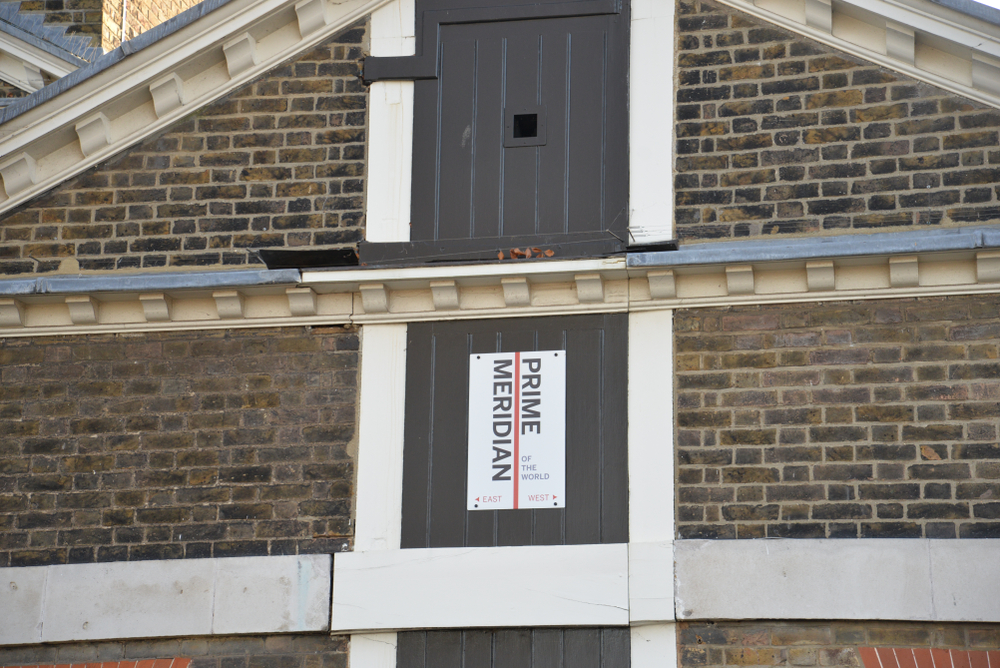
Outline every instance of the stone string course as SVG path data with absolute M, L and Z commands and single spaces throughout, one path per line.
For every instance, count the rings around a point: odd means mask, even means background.
M 293 62 L 277 68 L 224 99 L 175 124 L 169 130 L 84 173 L 0 219 L 0 276 L 57 271 L 65 260 L 72 272 L 103 270 L 262 265 L 255 249 L 295 247 L 319 248 L 352 245 L 362 237 L 367 91 L 357 77 L 367 25 L 362 22 Z
M 858 652 L 858 647 L 884 647 L 980 650 L 993 650 L 1000 646 L 1000 624 L 948 624 L 873 622 L 745 622 L 685 623 L 678 623 L 679 665 L 683 668 L 701 668 L 731 666 L 838 666 L 859 668 L 863 665 Z
M 340 327 L 84 336 L 0 340 L 0 566 L 162 559 L 336 552 L 349 548 L 352 531 L 355 426 L 358 336 Z
M 1000 538 L 1000 360 L 1000 297 L 978 297 L 751 307 L 679 311 L 675 317 L 676 363 L 678 534 L 680 538 L 843 537 Z
M 878 231 L 926 226 L 973 225 L 1000 219 L 1000 187 L 999 112 L 842 53 L 711 2 L 680 0 L 678 7 L 675 198 L 678 236 L 689 241 L 781 234 L 825 234 Z

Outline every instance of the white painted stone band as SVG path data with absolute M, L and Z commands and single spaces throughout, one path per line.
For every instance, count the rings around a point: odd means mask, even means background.
M 725 619 L 803 619 L 898 620 L 956 622 L 1000 622 L 1000 540 L 852 539 L 794 539 L 786 540 L 676 541 L 674 545 L 676 611 L 678 620 Z
M 288 556 L 142 561 L 12 568 L 0 568 L 0 645 L 126 638 L 321 631 L 329 628 L 331 555 Z
M 341 553 L 335 556 L 336 582 L 333 598 L 333 633 L 421 628 L 470 628 L 560 626 L 623 626 L 628 624 L 628 545 L 622 544 L 593 545 L 415 549 Z

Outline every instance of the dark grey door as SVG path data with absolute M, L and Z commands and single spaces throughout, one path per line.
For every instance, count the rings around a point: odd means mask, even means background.
M 628 628 L 590 628 L 586 629 L 525 629 L 406 632 L 398 634 L 397 668 L 627 668 L 630 664 L 630 637 Z
M 623 314 L 596 315 L 506 320 L 412 323 L 408 327 L 401 547 L 406 548 L 519 545 L 583 544 L 627 542 L 627 316 Z M 557 509 L 466 511 L 469 354 L 533 350 L 566 350 L 566 508 Z
M 624 249 L 627 220 L 627 140 L 628 11 L 613 0 L 431 10 L 429 1 L 417 2 L 422 22 L 420 56 L 366 60 L 366 78 L 415 78 L 411 240 L 410 244 L 362 244 L 361 262 L 370 263 L 422 260 L 509 259 L 511 248 L 538 247 L 552 257 L 579 257 Z

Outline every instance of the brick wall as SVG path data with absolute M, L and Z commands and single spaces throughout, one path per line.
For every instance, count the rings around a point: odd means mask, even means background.
M 66 26 L 65 34 L 69 36 L 85 36 L 90 38 L 90 46 L 100 47 L 102 42 L 102 0 L 25 0 L 20 3 L 19 12 L 26 13 L 45 13 L 44 24 L 54 26 Z
M 357 77 L 366 27 L 361 23 L 295 61 L 274 70 L 226 98 L 175 124 L 167 131 L 65 183 L 0 219 L 0 276 L 56 271 L 64 260 L 75 258 L 81 271 L 99 270 L 261 265 L 254 249 L 268 247 L 338 247 L 354 244 L 362 235 L 364 158 L 366 135 L 366 90 Z
M 781 234 L 826 234 L 904 229 L 916 226 L 960 226 L 1000 220 L 998 128 L 1000 113 L 941 90 L 878 67 L 711 2 L 680 0 L 678 7 L 676 209 L 677 235 L 689 241 Z
M 149 559 L 337 552 L 350 543 L 353 473 L 358 336 L 352 332 L 330 327 L 11 339 L 0 339 L 0 566 Z
M 678 534 L 684 538 L 822 537 L 1000 537 L 1000 382 L 1000 298 L 991 295 L 914 300 L 746 307 L 678 311 L 675 320 L 677 362 Z
M 138 639 L 112 642 L 84 642 L 0 647 L 0 666 L 28 666 L 47 663 L 65 666 L 75 665 L 102 668 L 101 663 L 136 660 L 184 658 L 191 659 L 190 668 L 344 668 L 347 664 L 348 637 L 323 634 L 284 634 L 268 636 L 215 636 L 204 638 L 153 640 Z
M 129 40 L 197 4 L 199 0 L 128 0 L 103 0 L 103 9 L 102 46 L 106 52 L 119 46 L 123 40 L 122 33 L 122 15 L 123 5 L 127 4 L 127 12 L 124 41 Z
M 952 624 L 865 622 L 806 622 L 794 623 L 772 622 L 729 622 L 685 623 L 678 623 L 678 641 L 679 663 L 682 668 L 700 668 L 712 666 L 839 666 L 858 668 L 863 665 L 857 647 L 945 648 L 973 650 L 994 649 L 1000 645 L 1000 626 L 993 624 Z

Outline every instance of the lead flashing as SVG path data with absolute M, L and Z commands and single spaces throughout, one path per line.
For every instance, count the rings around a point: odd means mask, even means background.
M 133 292 L 152 293 L 177 290 L 215 289 L 290 284 L 299 284 L 301 275 L 299 271 L 294 269 L 276 270 L 246 270 L 203 272 L 123 275 L 41 277 L 33 279 L 17 279 L 0 281 L 0 295 L 86 294 L 97 293 Z
M 708 243 L 683 246 L 677 251 L 629 254 L 626 260 L 629 268 L 678 267 L 678 266 L 825 259 L 950 251 L 1000 248 L 1000 227 L 977 227 L 970 228 L 923 230 L 917 232 L 883 233 L 864 235 L 841 235 L 832 237 Z

